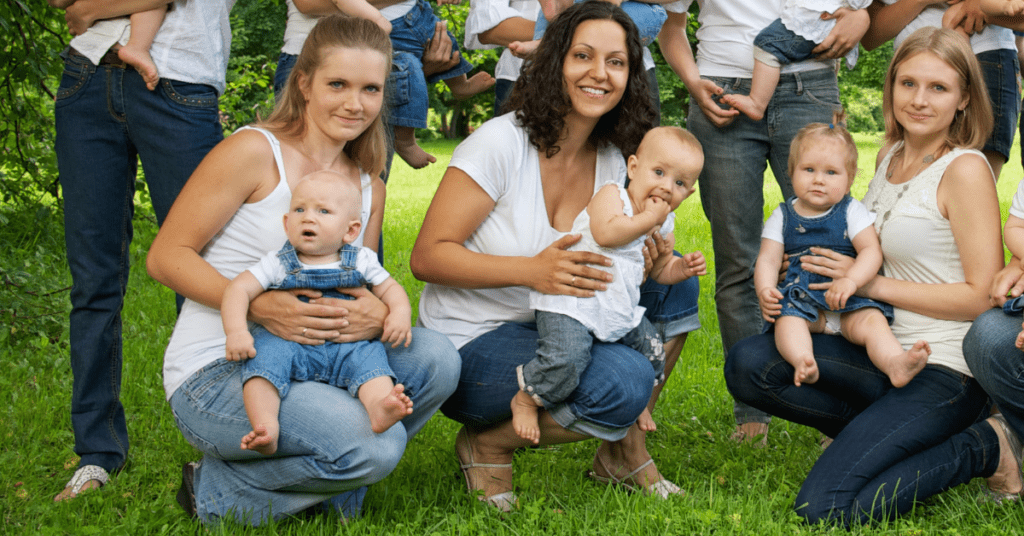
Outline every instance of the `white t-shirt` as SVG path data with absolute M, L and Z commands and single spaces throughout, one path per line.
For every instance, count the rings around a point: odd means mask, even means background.
M 465 34 L 464 45 L 466 49 L 481 50 L 497 48 L 497 45 L 485 44 L 479 40 L 479 35 L 495 27 L 503 21 L 511 18 L 520 17 L 532 21 L 536 20 L 539 8 L 538 0 L 470 0 L 470 9 L 464 26 Z M 504 49 L 496 65 L 494 74 L 495 78 L 514 81 L 518 78 L 523 60 L 514 56 L 509 50 Z
M 265 290 L 269 288 L 277 288 L 284 280 L 288 274 L 278 255 L 278 251 L 270 251 L 258 263 L 248 269 Z M 362 275 L 364 279 L 372 285 L 378 285 L 384 282 L 390 275 L 379 263 L 376 253 L 366 247 L 359 247 L 354 268 Z M 303 270 L 316 270 L 337 269 L 341 268 L 341 260 L 323 264 L 307 264 L 300 260 L 299 263 Z
M 753 53 L 753 42 L 758 33 L 781 16 L 786 0 L 765 0 L 755 4 L 747 0 L 697 0 L 700 9 L 698 17 L 700 25 L 696 35 L 699 42 L 696 53 L 696 61 L 699 72 L 704 76 L 744 78 L 751 78 L 754 64 Z M 806 60 L 781 67 L 783 74 L 826 68 L 835 69 L 835 60 Z M 675 13 L 685 13 L 694 0 L 680 0 L 662 7 Z
M 231 32 L 228 15 L 236 0 L 175 0 L 173 8 L 169 9 L 150 49 L 150 53 L 161 77 L 187 83 L 206 84 L 214 87 L 218 94 L 223 94 L 226 84 L 225 78 L 231 42 Z M 70 46 L 96 64 L 115 43 L 126 44 L 130 35 L 130 26 L 127 18 L 98 22 L 83 34 L 72 39 Z
M 1003 27 L 988 25 L 980 32 L 973 34 L 970 40 L 972 50 L 976 54 L 993 50 L 1006 49 L 1016 50 L 1015 40 L 1011 30 Z M 913 20 L 900 31 L 894 39 L 894 48 L 898 48 L 907 37 L 915 31 L 924 27 L 942 27 L 942 18 L 945 12 L 949 7 L 946 3 L 929 5 Z M 899 0 L 881 0 L 888 5 L 894 4 Z
M 1024 179 L 1022 179 L 1014 196 L 1009 210 L 1009 214 L 1019 218 L 1024 219 Z
M 470 251 L 502 256 L 534 256 L 566 233 L 554 229 L 549 223 L 541 182 L 539 153 L 530 143 L 527 134 L 514 120 L 514 113 L 508 113 L 486 122 L 457 147 L 450 162 L 450 166 L 462 170 L 480 186 L 495 203 L 493 209 L 463 244 Z M 428 283 L 422 293 L 419 305 L 419 324 L 449 336 L 457 348 L 507 322 L 533 322 L 534 314 L 528 303 L 529 288 L 523 286 L 477 289 L 463 289 Z M 617 147 L 605 146 L 598 150 L 592 195 L 606 182 L 622 184 L 626 176 L 625 161 Z
M 856 199 L 851 199 L 847 207 L 846 219 L 847 223 L 847 235 L 851 240 L 868 227 L 873 225 L 876 218 L 875 213 L 869 211 L 865 205 Z M 784 215 L 781 207 L 776 207 L 764 225 L 761 237 L 784 244 L 783 231 Z M 835 206 L 819 216 L 804 217 L 811 220 L 821 218 L 831 213 Z M 790 203 L 795 203 L 795 197 Z

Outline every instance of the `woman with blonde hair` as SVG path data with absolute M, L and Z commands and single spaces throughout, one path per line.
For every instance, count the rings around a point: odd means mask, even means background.
M 1003 264 L 999 208 L 992 171 L 980 150 L 992 125 L 991 111 L 978 64 L 966 41 L 950 29 L 923 28 L 910 36 L 895 54 L 887 72 L 884 93 L 886 141 L 878 156 L 876 172 L 863 201 L 873 213 L 883 252 L 883 272 L 859 289 L 858 294 L 894 305 L 893 333 L 905 349 L 921 338 L 930 342 L 932 351 L 925 366 L 905 387 L 894 388 L 883 373 L 871 364 L 864 349 L 833 335 L 812 336 L 820 376 L 817 384 L 794 387 L 793 370 L 775 350 L 771 333 L 744 339 L 733 348 L 726 366 L 727 386 L 735 397 L 774 415 L 816 428 L 834 440 L 810 471 L 796 498 L 796 512 L 810 522 L 838 522 L 845 526 L 888 519 L 910 511 L 917 502 L 976 477 L 988 477 L 990 487 L 999 493 L 1020 491 L 1019 443 L 1013 448 L 1001 418 L 989 418 L 989 398 L 972 375 L 962 352 L 962 342 L 975 317 L 989 309 L 989 287 Z M 806 270 L 834 279 L 844 277 L 852 259 L 831 251 L 814 249 L 816 255 L 799 258 Z

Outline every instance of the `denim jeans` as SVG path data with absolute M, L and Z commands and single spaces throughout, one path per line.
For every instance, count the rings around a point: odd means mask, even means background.
M 621 439 L 648 403 L 654 382 L 655 371 L 642 355 L 622 344 L 594 341 L 588 366 L 580 376 L 578 386 L 563 402 L 548 409 L 554 420 L 567 429 L 602 439 L 614 441 Z M 462 369 L 457 390 L 440 409 L 448 417 L 466 425 L 483 427 L 511 419 L 510 401 L 519 389 L 516 368 L 529 362 L 537 356 L 538 332 L 535 324 L 507 323 L 467 343 L 459 350 L 462 360 Z M 640 305 L 647 308 L 646 316 L 665 341 L 700 326 L 696 314 L 700 288 L 695 277 L 676 285 L 666 286 L 649 281 L 642 284 Z
M 818 458 L 799 491 L 795 505 L 797 513 L 809 522 L 839 522 L 845 525 L 888 519 L 910 510 L 916 502 L 979 476 L 990 476 L 999 464 L 998 438 L 988 424 L 979 421 L 988 414 L 988 398 L 976 380 L 944 367 L 928 365 L 905 388 L 892 388 L 887 377 L 873 366 L 864 349 L 837 336 L 812 335 L 820 379 L 816 383 L 797 387 L 793 385 L 794 369 L 777 352 L 772 334 L 745 339 L 732 348 L 725 368 L 727 385 L 734 397 L 771 414 L 817 429 L 836 440 Z
M 728 359 L 729 348 L 742 339 L 762 332 L 762 321 L 753 281 L 753 269 L 759 249 L 763 220 L 763 195 L 764 173 L 769 163 L 785 199 L 794 195 L 787 169 L 791 140 L 802 127 L 811 122 L 829 122 L 835 109 L 840 106 L 836 75 L 832 69 L 819 69 L 799 73 L 783 74 L 762 120 L 754 121 L 741 114 L 726 126 L 719 128 L 709 121 L 698 106 L 691 106 L 687 127 L 703 145 L 705 164 L 699 180 L 701 202 L 711 225 L 716 277 L 716 305 L 724 350 Z M 749 93 L 751 79 L 709 77 L 728 93 Z M 738 403 L 734 409 L 738 422 L 768 422 L 768 415 Z
M 395 468 L 409 439 L 418 432 L 455 388 L 460 364 L 457 352 L 445 336 L 423 328 L 413 328 L 413 340 L 409 347 L 387 348 L 391 366 L 415 404 L 413 413 L 383 433 L 373 433 L 363 405 L 341 389 L 317 382 L 295 382 L 288 397 L 281 401 L 279 417 L 281 429 L 277 454 L 269 458 L 239 447 L 240 438 L 251 430 L 242 399 L 241 364 L 219 359 L 194 374 L 172 395 L 170 402 L 175 421 L 185 438 L 205 455 L 195 477 L 197 514 L 204 523 L 227 517 L 257 526 L 271 519 L 280 519 L 320 503 L 347 516 L 359 512 L 365 490 L 360 488 L 380 481 Z
M 1017 83 L 1017 76 L 1019 72 L 1019 66 L 1016 51 L 1011 49 L 999 49 L 976 54 L 980 65 L 992 106 L 994 123 L 992 133 L 983 148 L 984 151 L 996 151 L 1008 159 L 1011 150 L 1020 111 L 1021 99 Z
M 1009 315 L 998 309 L 993 309 L 976 318 L 964 340 L 963 346 L 965 358 L 975 378 L 996 404 L 1017 436 L 1024 439 L 1024 358 L 1020 349 L 1015 347 L 1015 339 L 1022 329 L 1022 314 Z
M 275 97 L 275 101 L 279 100 L 281 97 L 291 71 L 296 63 L 297 55 L 289 54 L 282 52 L 279 57 L 275 72 L 273 88 Z
M 757 48 L 767 53 L 778 61 L 780 66 L 809 59 L 812 57 L 812 51 L 818 45 L 810 40 L 798 35 L 787 28 L 780 19 L 776 19 L 756 36 L 753 44 Z
M 411 11 L 399 18 L 391 20 L 392 28 L 390 36 L 394 50 L 393 59 L 394 96 L 392 104 L 390 121 L 392 125 L 419 128 L 425 128 L 429 101 L 428 86 L 440 81 L 466 74 L 474 67 L 462 57 L 459 64 L 445 72 L 424 76 L 421 59 L 425 50 L 425 44 L 433 37 L 436 23 L 439 20 L 426 0 L 418 0 L 417 4 Z M 448 36 L 452 41 L 454 53 L 459 51 L 457 40 L 449 31 Z
M 218 97 L 213 87 L 162 79 L 155 91 L 149 91 L 136 70 L 117 66 L 96 66 L 82 56 L 67 50 L 63 54 L 65 65 L 55 104 L 56 152 L 64 205 L 67 258 L 72 277 L 70 328 L 70 358 L 74 379 L 71 414 L 75 437 L 75 452 L 81 456 L 80 465 L 94 464 L 111 471 L 124 465 L 129 445 L 124 409 L 119 400 L 122 367 L 121 314 L 128 278 L 137 165 L 141 161 L 158 224 L 162 223 L 178 192 L 205 155 L 223 138 L 218 116 Z
M 624 1 L 620 5 L 637 28 L 642 45 L 646 47 L 656 39 L 667 19 L 667 13 L 661 5 L 632 1 Z M 541 39 L 549 23 L 545 17 L 543 11 L 539 11 L 535 26 L 534 39 Z M 585 0 L 574 0 L 574 3 L 579 3 Z

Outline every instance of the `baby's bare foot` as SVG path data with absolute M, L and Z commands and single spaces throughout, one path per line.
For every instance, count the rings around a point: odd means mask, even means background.
M 436 158 L 423 150 L 417 143 L 415 138 L 414 129 L 410 127 L 396 127 L 395 144 L 395 152 L 411 167 L 415 169 L 420 169 L 432 163 L 436 162 Z
M 929 344 L 925 341 L 919 339 L 910 350 L 892 358 L 887 367 L 887 373 L 893 386 L 899 388 L 908 384 L 924 367 L 927 363 L 928 357 L 931 352 Z
M 722 95 L 721 100 L 749 117 L 753 120 L 758 121 L 763 118 L 767 107 L 760 105 L 749 96 L 736 94 Z
M 263 424 L 255 426 L 253 431 L 246 435 L 242 438 L 240 447 L 245 450 L 252 450 L 265 455 L 270 455 L 275 453 L 277 449 L 278 443 L 279 423 L 275 422 L 270 424 Z
M 640 429 L 645 432 L 651 432 L 656 431 L 656 424 L 649 410 L 645 408 L 641 415 L 637 418 L 637 424 Z
M 121 60 L 135 68 L 141 75 L 147 87 L 151 91 L 155 89 L 159 81 L 159 76 L 157 68 L 148 50 L 133 48 L 130 44 L 121 47 L 118 51 L 118 55 Z
M 404 385 L 397 384 L 392 388 L 391 392 L 372 408 L 367 408 L 370 419 L 371 429 L 377 433 L 382 433 L 388 429 L 403 418 L 412 413 L 413 409 L 413 402 L 404 392 Z
M 812 384 L 817 382 L 819 378 L 819 372 L 816 363 L 812 356 L 804 359 L 803 364 L 799 366 L 795 367 L 794 384 L 799 387 L 803 384 Z
M 488 73 L 481 71 L 468 78 L 461 76 L 445 80 L 454 97 L 459 100 L 465 99 L 489 89 L 495 84 L 495 79 Z
M 534 444 L 538 444 L 540 436 L 538 412 L 538 406 L 534 400 L 524 391 L 520 390 L 513 398 L 511 402 L 512 418 L 513 427 L 516 433 L 522 438 L 532 442 Z

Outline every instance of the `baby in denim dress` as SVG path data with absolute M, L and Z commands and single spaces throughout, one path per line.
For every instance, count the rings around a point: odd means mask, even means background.
M 882 251 L 874 225 L 875 215 L 848 194 L 856 174 L 857 149 L 851 136 L 839 122 L 842 118 L 837 114 L 832 124 L 813 123 L 803 128 L 793 139 L 789 159 L 789 171 L 796 196 L 779 205 L 765 224 L 754 279 L 764 321 L 774 324 L 776 347 L 784 359 L 794 367 L 794 385 L 815 383 L 819 376 L 810 333 L 840 333 L 849 341 L 866 347 L 869 358 L 898 388 L 906 385 L 926 364 L 931 349 L 926 341 L 917 341 L 910 350 L 904 350 L 888 327 L 893 317 L 892 306 L 853 294 L 877 274 L 882 264 Z M 801 269 L 800 256 L 812 254 L 811 247 L 825 248 L 856 258 L 843 277 L 835 280 Z M 777 283 L 784 255 L 789 255 L 789 264 L 783 283 Z
M 381 340 L 392 343 L 392 347 L 411 342 L 411 308 L 405 290 L 382 268 L 371 250 L 350 245 L 360 235 L 361 191 L 358 182 L 333 171 L 320 171 L 303 178 L 293 191 L 289 211 L 283 218 L 288 241 L 278 252 L 271 252 L 256 265 L 238 275 L 225 290 L 221 310 L 226 336 L 226 359 L 244 360 L 242 373 L 244 403 L 254 430 L 242 438 L 240 447 L 268 455 L 276 452 L 279 433 L 278 413 L 281 399 L 287 395 L 291 381 L 318 381 L 346 389 L 364 404 L 374 432 L 381 433 L 412 412 L 413 402 L 404 392 L 404 385 L 394 383 L 395 376 L 389 366 L 383 344 L 379 341 L 331 342 L 304 344 L 279 338 L 257 324 L 250 333 L 246 317 L 250 301 L 268 289 L 310 288 L 324 291 L 324 296 L 352 299 L 334 289 L 372 285 L 372 292 L 391 310 L 385 320 Z
M 530 307 L 535 309 L 539 339 L 537 357 L 516 369 L 520 389 L 511 401 L 513 428 L 520 437 L 538 444 L 540 436 L 537 410 L 558 404 L 572 393 L 589 363 L 594 339 L 625 344 L 643 354 L 655 368 L 655 385 L 664 379 L 665 354 L 661 338 L 638 304 L 644 269 L 643 247 L 648 236 L 660 229 L 667 247 L 661 249 L 648 277 L 667 286 L 706 273 L 706 261 L 699 251 L 678 258 L 671 253 L 674 243 L 674 210 L 694 191 L 697 178 L 703 166 L 703 154 L 699 142 L 688 132 L 677 127 L 659 127 L 649 131 L 627 163 L 628 187 L 610 182 L 599 189 L 587 206 L 575 219 L 571 233 L 583 235 L 569 250 L 590 251 L 604 255 L 612 261 L 607 271 L 613 276 L 606 288 L 589 297 L 561 294 L 530 293 Z M 645 409 L 637 424 L 646 431 L 654 430 L 654 425 L 649 410 Z M 569 286 L 576 288 L 574 276 Z
M 840 8 L 859 10 L 871 5 L 871 0 L 790 0 L 785 3 L 781 16 L 760 32 L 754 40 L 754 64 L 749 95 L 733 94 L 722 95 L 721 100 L 756 121 L 762 119 L 780 78 L 781 68 L 786 65 L 810 59 L 813 55 L 812 51 L 824 40 L 836 25 L 836 19 L 821 20 L 824 13 L 833 13 Z M 855 46 L 845 57 L 848 68 L 853 69 L 858 57 L 859 47 Z
M 1024 264 L 1024 181 L 1022 179 L 1012 200 L 1007 219 L 1004 228 L 1004 242 L 1013 257 Z M 1004 312 L 1009 315 L 1024 316 L 1024 295 L 1006 301 L 1003 306 Z M 1024 349 L 1024 324 L 1022 324 L 1022 331 L 1018 335 L 1015 342 L 1017 348 Z

